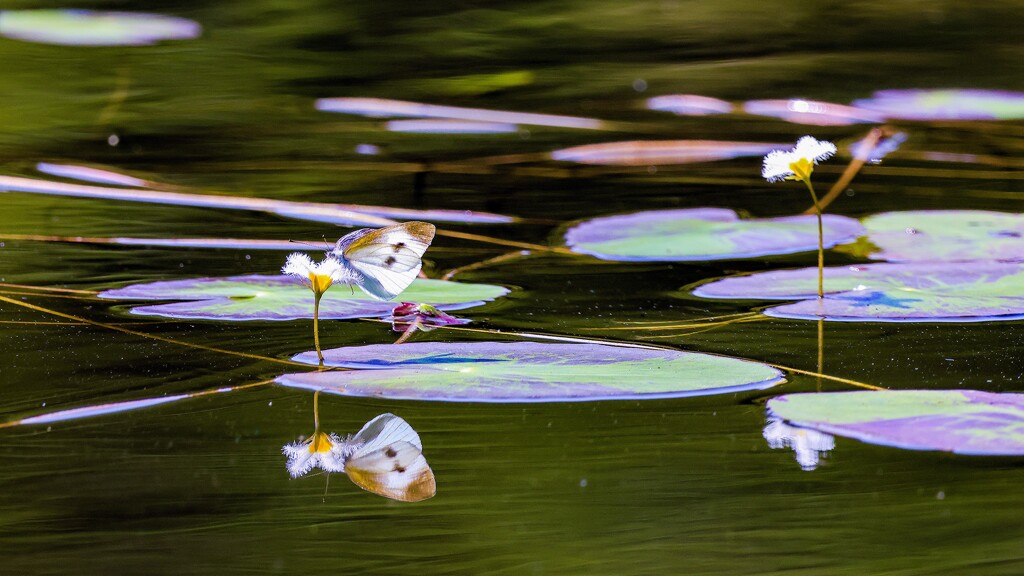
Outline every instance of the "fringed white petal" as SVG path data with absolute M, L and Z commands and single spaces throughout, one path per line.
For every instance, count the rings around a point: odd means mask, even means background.
M 301 252 L 297 252 L 289 255 L 284 266 L 281 269 L 282 274 L 297 276 L 308 282 L 309 275 L 315 271 L 315 264 L 309 256 Z
M 798 140 L 797 145 L 791 150 L 775 150 L 770 152 L 763 158 L 762 177 L 771 182 L 783 180 L 794 175 L 790 165 L 804 158 L 813 164 L 829 158 L 835 154 L 837 149 L 833 143 L 826 141 L 820 141 L 810 136 L 804 136 Z
M 816 164 L 820 161 L 827 159 L 834 155 L 837 151 L 836 147 L 833 143 L 826 141 L 820 141 L 808 135 L 801 138 L 797 143 L 793 151 L 797 158 L 805 158 Z

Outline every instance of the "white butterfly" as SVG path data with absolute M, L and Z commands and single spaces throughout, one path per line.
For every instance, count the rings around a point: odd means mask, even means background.
M 343 236 L 329 253 L 335 257 L 349 270 L 358 275 L 358 284 L 368 295 L 381 300 L 390 300 L 406 289 L 418 275 L 422 265 L 421 258 L 434 237 L 436 227 L 429 223 L 413 221 L 378 229 L 360 229 Z
M 434 496 L 436 492 L 435 478 L 422 453 L 422 446 L 419 436 L 404 419 L 386 412 L 369 421 L 358 433 L 336 445 L 331 451 L 341 461 L 344 471 L 353 483 L 367 491 L 392 499 L 409 502 L 420 501 Z

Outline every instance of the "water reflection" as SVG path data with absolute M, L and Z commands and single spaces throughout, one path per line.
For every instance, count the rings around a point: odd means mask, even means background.
M 834 436 L 811 429 L 796 427 L 785 423 L 781 418 L 769 416 L 762 433 L 770 448 L 775 449 L 793 448 L 796 460 L 803 470 L 811 471 L 816 469 L 821 459 L 835 447 Z

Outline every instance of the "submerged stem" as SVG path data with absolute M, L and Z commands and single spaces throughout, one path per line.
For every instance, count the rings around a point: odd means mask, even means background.
M 314 425 L 315 425 L 313 437 L 315 438 L 318 436 L 320 429 L 318 406 L 320 390 L 316 390 L 314 393 Z
M 817 294 L 819 299 L 823 299 L 823 278 L 824 258 L 823 235 L 823 223 L 822 212 L 817 195 L 808 177 L 802 180 L 806 185 L 811 195 L 815 209 L 817 218 L 818 234 L 818 283 Z

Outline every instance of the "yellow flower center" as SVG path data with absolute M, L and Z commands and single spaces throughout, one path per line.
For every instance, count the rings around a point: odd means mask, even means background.
M 789 167 L 793 174 L 792 176 L 788 176 L 787 179 L 792 180 L 809 181 L 814 168 L 813 162 L 806 158 L 801 158 L 794 162 L 790 163 Z
M 310 453 L 317 453 L 328 452 L 331 450 L 332 444 L 328 434 L 321 432 L 317 432 L 312 436 L 309 446 Z
M 332 278 L 328 275 L 321 275 L 310 273 L 309 277 L 311 284 L 311 289 L 317 294 L 323 294 L 332 284 Z

